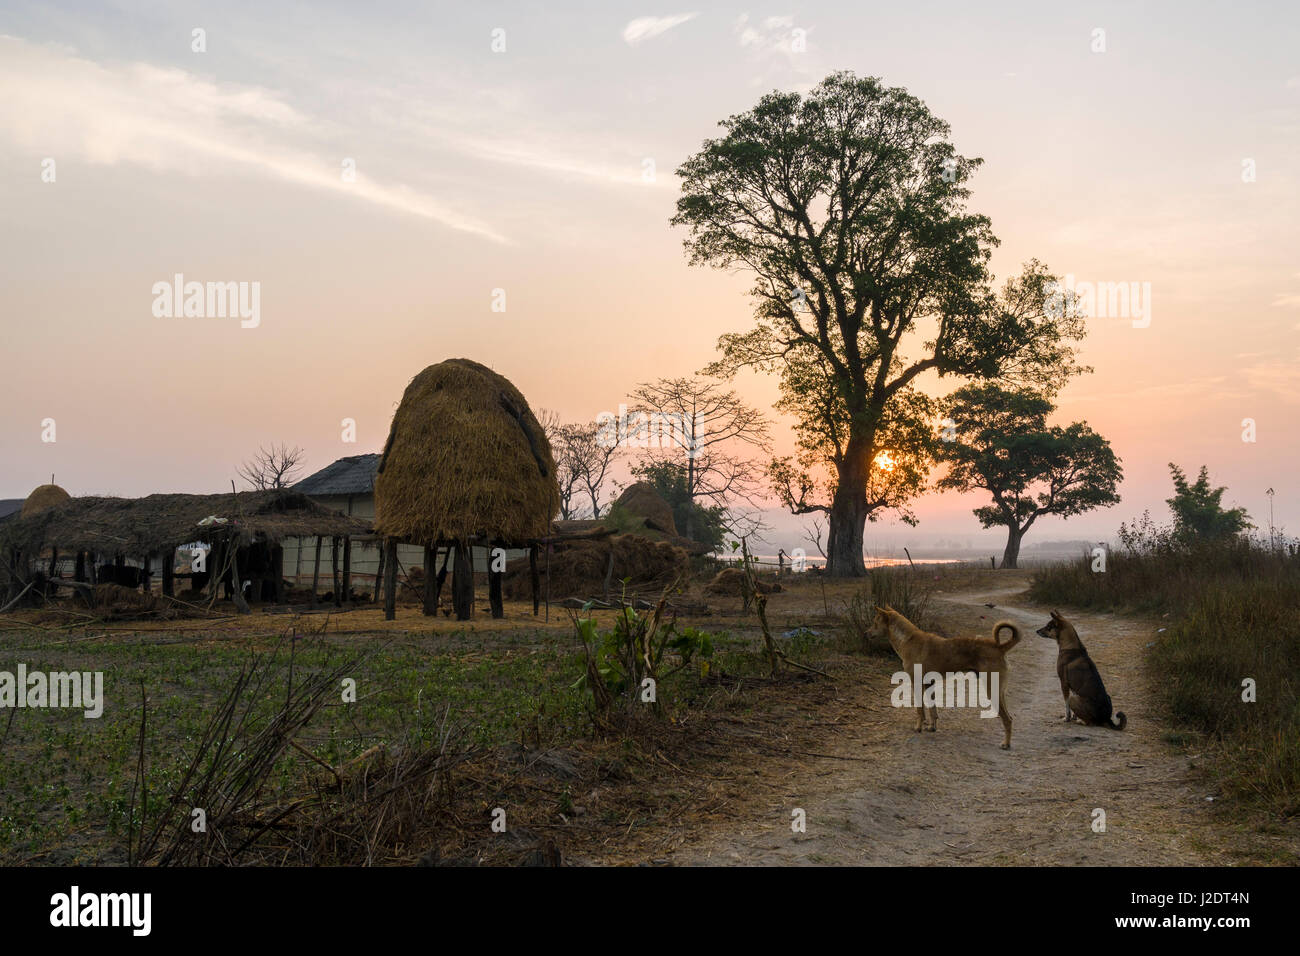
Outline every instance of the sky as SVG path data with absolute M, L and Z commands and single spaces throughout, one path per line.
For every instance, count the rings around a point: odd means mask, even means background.
M 972 181 L 971 209 L 988 215 L 1001 242 L 991 263 L 999 282 L 1032 256 L 1079 283 L 1138 283 L 1144 315 L 1094 315 L 1081 359 L 1096 369 L 1063 390 L 1055 422 L 1085 421 L 1110 440 L 1125 465 L 1121 505 L 1068 520 L 1042 520 L 1028 538 L 1104 539 L 1145 508 L 1166 519 L 1170 461 L 1193 473 L 1201 464 L 1266 529 L 1271 486 L 1277 524 L 1300 530 L 1300 375 L 1300 12 L 1288 3 L 949 3 L 648 6 L 640 3 L 28 3 L 0 0 L 0 349 L 0 497 L 21 497 L 51 477 L 75 495 L 222 491 L 258 446 L 283 441 L 304 448 L 308 473 L 343 455 L 379 450 L 406 382 L 425 366 L 452 356 L 477 359 L 509 377 L 533 404 L 576 422 L 616 409 L 637 382 L 692 374 L 715 358 L 718 335 L 750 326 L 746 276 L 687 265 L 682 231 L 669 226 L 679 185 L 672 171 L 729 117 L 774 89 L 803 91 L 843 68 L 907 88 L 950 124 L 956 149 L 986 161 Z M 998 543 L 970 514 L 981 497 L 931 494 L 917 502 L 915 531 L 887 517 L 868 527 L 868 550 L 925 542 Z M 155 289 L 181 274 L 187 281 L 258 284 L 257 319 L 168 315 Z M 742 373 L 735 387 L 766 411 L 778 395 L 773 377 Z M 773 514 L 773 544 L 797 544 L 798 522 Z M 775 453 L 793 450 L 789 422 L 777 419 Z M 356 442 L 344 442 L 343 419 L 356 421 Z

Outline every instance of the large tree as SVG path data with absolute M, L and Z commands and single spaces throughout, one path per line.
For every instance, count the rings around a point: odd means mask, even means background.
M 1071 342 L 1083 333 L 1083 321 L 1068 309 L 1045 315 L 1045 285 L 1054 279 L 1035 261 L 995 293 L 987 264 L 995 238 L 985 217 L 966 212 L 967 182 L 981 160 L 961 157 L 948 141 L 949 127 L 906 91 L 847 73 L 835 73 L 805 96 L 773 91 L 748 112 L 723 120 L 724 136 L 708 141 L 677 170 L 683 185 L 673 222 L 690 232 L 685 242 L 691 262 L 754 274 L 755 327 L 720 338 L 722 357 L 713 370 L 728 373 L 745 366 L 778 371 L 792 357 L 816 352 L 831 372 L 827 382 L 842 410 L 843 452 L 836 464 L 829 514 L 828 570 L 838 576 L 863 574 L 863 528 L 872 508 L 866 492 L 879 454 L 877 436 L 892 400 L 928 372 L 1038 384 L 1043 388 L 1076 370 Z
M 809 348 L 790 352 L 781 373 L 781 396 L 774 408 L 794 417 L 798 456 L 777 458 L 768 467 L 768 478 L 774 494 L 794 515 L 830 513 L 836 492 L 837 477 L 847 455 L 849 417 L 840 391 L 835 387 L 834 372 L 822 354 Z M 908 504 L 924 490 L 937 445 L 933 427 L 936 405 L 928 396 L 910 387 L 898 391 L 884 409 L 874 433 L 870 456 L 873 464 L 865 486 L 867 520 L 874 521 L 891 509 L 906 523 L 915 525 L 916 519 Z
M 949 465 L 949 471 L 939 482 L 939 487 L 964 492 L 980 490 L 990 493 L 993 503 L 973 510 L 984 528 L 1003 526 L 1009 532 L 1001 567 L 1015 569 L 1023 536 L 1040 516 L 1051 515 L 1066 517 L 1118 503 L 1117 485 L 1122 478 L 1122 468 L 1108 441 L 1081 421 L 1065 427 L 1048 425 L 1048 417 L 1056 408 L 1048 396 L 1030 389 L 1007 389 L 990 382 L 961 387 L 944 402 L 949 434 L 940 442 L 941 456 Z

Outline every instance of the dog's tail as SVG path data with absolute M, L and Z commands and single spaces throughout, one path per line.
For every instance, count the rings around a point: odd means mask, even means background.
M 1018 644 L 1021 638 L 1021 631 L 1017 626 L 1009 621 L 1003 620 L 994 625 L 993 630 L 993 637 L 995 645 L 1002 650 L 1008 650 Z M 1004 643 L 999 642 L 998 635 L 1004 628 L 1009 629 L 1012 635 L 1010 639 Z
M 1121 731 L 1125 729 L 1127 722 L 1126 715 L 1120 711 L 1116 711 L 1111 721 L 1108 725 L 1113 729 Z

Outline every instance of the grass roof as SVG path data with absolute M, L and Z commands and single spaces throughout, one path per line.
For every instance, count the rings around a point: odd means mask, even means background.
M 256 540 L 276 541 L 290 536 L 355 536 L 369 533 L 368 523 L 325 508 L 301 493 L 283 490 L 206 495 L 158 494 L 136 499 L 90 496 L 73 498 L 33 515 L 13 519 L 0 526 L 0 544 L 36 553 L 52 546 L 66 552 L 86 551 L 133 556 L 164 552 L 186 543 L 234 535 L 242 546 Z M 199 524 L 212 515 L 226 521 Z

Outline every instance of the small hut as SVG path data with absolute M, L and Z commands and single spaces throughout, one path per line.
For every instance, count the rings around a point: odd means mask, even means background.
M 304 494 L 282 490 L 207 495 L 157 494 L 141 498 L 75 497 L 23 515 L 0 526 L 0 555 L 7 556 L 11 597 L 23 584 L 55 582 L 60 553 L 76 555 L 73 585 L 90 586 L 107 582 L 150 590 L 151 568 L 161 564 L 163 594 L 172 595 L 176 550 L 194 542 L 209 545 L 211 569 L 187 574 L 196 588 L 226 586 L 236 604 L 246 609 L 241 591 L 245 580 L 255 582 L 254 600 L 260 600 L 268 590 L 277 604 L 283 600 L 283 540 L 287 537 L 331 537 L 344 542 L 345 555 L 350 554 L 350 539 L 369 535 L 369 523 L 322 507 Z M 345 556 L 342 585 L 335 581 L 335 602 L 348 593 L 350 569 Z M 46 553 L 50 556 L 48 571 L 31 572 L 30 566 Z M 126 566 L 127 558 L 140 560 L 140 568 Z
M 422 544 L 425 550 L 425 614 L 434 613 L 446 568 L 438 575 L 432 573 L 439 548 L 454 552 L 452 596 L 458 620 L 471 617 L 473 604 L 472 545 L 490 548 L 528 548 L 535 569 L 537 542 L 549 536 L 551 520 L 560 508 L 555 462 L 546 436 L 521 392 L 507 379 L 483 365 L 467 359 L 452 359 L 427 367 L 410 382 L 394 417 L 375 478 L 375 531 L 386 538 L 386 617 L 393 619 L 397 543 Z M 489 560 L 488 575 L 493 617 L 503 616 L 501 589 L 502 570 Z

